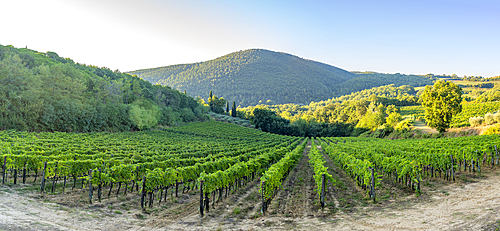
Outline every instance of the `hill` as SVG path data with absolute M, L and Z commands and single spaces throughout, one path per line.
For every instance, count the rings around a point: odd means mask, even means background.
M 124 131 L 149 128 L 158 124 L 163 125 L 173 125 L 205 118 L 202 112 L 203 108 L 192 98 L 174 89 L 150 83 L 134 76 L 105 68 L 76 63 L 72 59 L 59 57 L 55 52 L 39 52 L 32 50 L 0 45 L 0 130 L 47 131 L 80 132 L 109 131 Z
M 284 104 L 289 103 L 308 104 L 312 101 L 325 100 L 365 89 L 389 84 L 419 86 L 431 84 L 432 80 L 424 76 L 404 75 L 398 74 L 390 75 L 371 72 L 367 73 L 353 73 L 327 64 L 305 59 L 289 54 L 260 49 L 253 49 L 232 53 L 210 61 L 191 64 L 185 64 L 133 71 L 128 72 L 152 83 L 170 86 L 181 91 L 187 91 L 189 95 L 206 98 L 211 90 L 217 95 L 243 106 L 255 105 L 260 103 L 273 104 Z

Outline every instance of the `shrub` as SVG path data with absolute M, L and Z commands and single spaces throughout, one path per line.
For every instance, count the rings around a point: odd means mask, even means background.
M 479 116 L 480 117 L 473 117 L 469 118 L 469 121 L 470 125 L 474 127 L 474 126 L 478 126 L 482 124 L 484 122 L 484 118 Z
M 481 135 L 489 135 L 500 134 L 500 124 L 495 124 L 497 125 L 491 126 L 485 130 L 483 134 Z
M 490 113 L 486 113 L 484 117 L 484 120 L 485 124 L 489 124 L 487 125 L 495 123 L 494 114 Z
M 500 123 L 500 112 L 498 112 L 494 114 L 493 115 L 495 122 Z

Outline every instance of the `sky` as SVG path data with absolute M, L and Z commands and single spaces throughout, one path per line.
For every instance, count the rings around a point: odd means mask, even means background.
M 288 53 L 304 58 L 329 64 L 350 71 L 374 71 L 384 73 L 424 74 L 428 73 L 491 77 L 500 75 L 500 1 L 496 0 L 395 0 L 339 1 L 335 0 L 323 1 L 310 0 L 298 1 L 262 0 L 244 1 L 224 0 L 216 1 L 180 0 L 176 1 L 162 0 L 14 0 L 1 0 L 0 5 L 0 44 L 24 47 L 42 52 L 52 51 L 77 62 L 126 71 L 179 64 L 207 61 L 236 51 L 257 48 Z

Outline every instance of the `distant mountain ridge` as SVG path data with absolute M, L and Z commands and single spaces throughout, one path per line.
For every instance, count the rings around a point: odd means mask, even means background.
M 312 101 L 326 100 L 333 97 L 377 86 L 390 84 L 401 85 L 410 85 L 414 86 L 428 83 L 425 78 L 417 79 L 417 83 L 408 83 L 408 81 L 400 81 L 396 77 L 395 81 L 379 81 L 377 74 L 370 74 L 369 82 L 363 82 L 364 75 L 354 73 L 323 63 L 305 59 L 289 54 L 261 49 L 250 49 L 229 54 L 209 61 L 190 64 L 184 64 L 133 71 L 128 72 L 152 83 L 170 86 L 181 91 L 186 91 L 189 95 L 206 99 L 210 91 L 219 96 L 243 106 L 255 105 L 259 103 L 280 104 L 289 103 L 308 104 Z

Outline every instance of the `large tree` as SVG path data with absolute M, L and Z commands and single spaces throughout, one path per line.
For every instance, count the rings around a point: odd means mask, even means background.
M 442 80 L 438 80 L 433 87 L 427 85 L 420 98 L 423 106 L 425 107 L 425 118 L 428 126 L 435 128 L 441 133 L 445 131 L 449 126 L 453 116 L 461 112 L 462 108 L 461 104 L 462 100 L 462 89 L 457 85 L 451 82 Z
M 237 115 L 237 111 L 235 101 L 233 101 L 233 103 L 231 111 L 231 115 L 232 117 L 236 117 Z
M 208 99 L 208 103 L 210 107 L 210 110 L 216 113 L 220 114 L 224 114 L 224 106 L 226 105 L 226 101 L 223 97 L 219 98 L 215 95 L 212 95 L 212 91 L 210 91 L 210 93 L 211 97 Z

